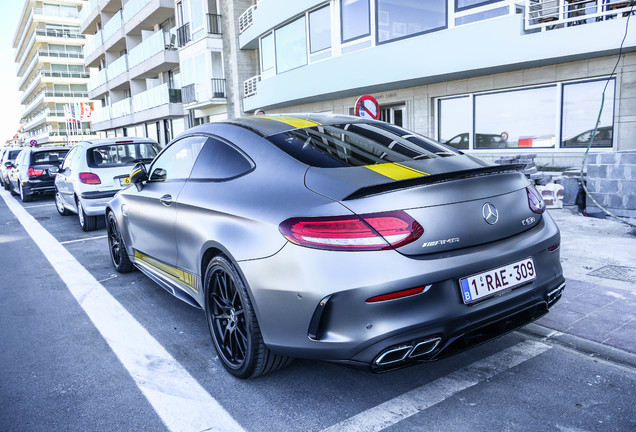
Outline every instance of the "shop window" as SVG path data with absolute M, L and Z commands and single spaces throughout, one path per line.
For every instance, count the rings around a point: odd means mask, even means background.
M 438 105 L 438 116 L 439 120 L 438 131 L 438 140 L 457 149 L 469 149 L 469 136 L 472 129 L 471 120 L 472 116 L 471 101 L 470 96 L 464 96 L 439 100 Z
M 377 0 L 377 42 L 382 43 L 415 35 L 447 27 L 446 26 L 447 8 L 447 0 L 430 0 L 423 2 L 403 2 L 399 3 L 391 0 Z
M 500 0 L 455 0 L 455 10 L 460 11 L 492 3 L 497 3 L 502 1 Z
M 563 104 L 561 148 L 576 148 L 587 147 L 592 137 L 592 133 L 597 120 L 601 102 L 601 95 L 606 84 L 605 101 L 592 146 L 597 147 L 611 147 L 613 140 L 613 130 L 615 79 L 604 80 L 567 84 L 563 84 Z
M 275 55 L 276 59 L 277 73 L 288 71 L 307 64 L 307 49 L 305 23 L 305 16 L 304 16 L 280 28 L 275 31 Z
M 330 6 L 329 5 L 309 13 L 309 25 L 310 47 L 310 52 L 313 53 L 327 49 L 331 47 L 331 13 Z
M 369 0 L 341 0 L 341 28 L 342 42 L 344 43 L 366 36 L 370 36 L 370 13 Z
M 266 71 L 272 69 L 275 63 L 274 51 L 273 40 L 273 33 L 269 34 L 261 39 L 261 63 L 262 71 Z

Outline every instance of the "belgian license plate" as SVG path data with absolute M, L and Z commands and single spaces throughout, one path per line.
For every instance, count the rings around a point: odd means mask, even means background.
M 463 303 L 468 304 L 526 283 L 536 279 L 536 269 L 533 262 L 533 259 L 530 257 L 523 260 L 516 262 L 494 269 L 460 279 L 460 284 Z
M 129 185 L 131 184 L 130 177 L 119 178 L 120 185 L 123 186 Z

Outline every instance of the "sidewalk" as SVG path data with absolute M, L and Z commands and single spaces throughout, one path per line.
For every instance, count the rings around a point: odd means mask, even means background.
M 561 229 L 561 259 L 566 281 L 566 287 L 562 299 L 551 309 L 550 313 L 527 328 L 531 332 L 550 338 L 559 339 L 570 345 L 593 352 L 604 350 L 607 356 L 620 358 L 626 363 L 636 366 L 636 284 L 636 237 L 634 228 L 612 219 L 598 219 L 586 217 L 566 209 L 548 210 Z

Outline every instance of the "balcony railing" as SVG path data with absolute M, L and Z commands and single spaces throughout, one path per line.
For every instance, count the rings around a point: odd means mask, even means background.
M 127 22 L 140 12 L 151 0 L 131 0 L 124 4 L 123 9 L 123 16 L 124 22 Z
M 85 78 L 85 79 L 89 78 L 89 72 L 76 72 L 64 71 L 44 70 L 40 71 L 41 76 L 45 77 L 62 78 Z
M 208 20 L 208 33 L 211 34 L 215 34 L 219 35 L 222 34 L 222 26 L 221 15 L 215 14 L 207 14 Z
M 123 74 L 128 71 L 128 56 L 124 54 L 124 55 L 120 57 L 109 65 L 107 68 L 107 75 L 111 80 Z
M 111 105 L 111 114 L 112 118 L 116 118 L 125 116 L 131 114 L 131 97 L 123 100 L 116 102 Z
M 130 50 L 129 57 L 129 67 L 132 68 L 147 60 L 166 49 L 172 49 L 170 43 L 166 41 L 169 37 L 164 31 L 158 31 L 135 47 Z
M 226 80 L 224 79 L 213 78 L 211 79 L 212 91 L 212 98 L 225 98 L 226 96 Z
M 88 91 L 92 91 L 103 85 L 107 82 L 107 76 L 106 69 L 101 69 L 103 70 L 100 70 L 91 77 L 89 78 L 88 85 Z
M 68 52 L 64 51 L 46 50 L 42 49 L 37 51 L 38 55 L 43 57 L 66 58 L 76 58 L 80 59 L 84 57 L 82 52 Z
M 244 97 L 254 96 L 257 92 L 257 85 L 260 80 L 260 74 L 259 76 L 255 76 L 249 79 L 244 82 Z
M 79 33 L 79 31 L 73 31 L 66 29 L 38 29 L 34 32 L 39 36 L 58 37 L 78 39 L 85 39 L 85 35 Z
M 70 8 L 57 9 L 53 9 L 49 8 L 46 11 L 42 8 L 33 8 L 33 15 L 38 15 L 58 17 L 67 18 L 72 18 L 74 19 L 79 18 L 79 12 L 76 10 L 66 10 Z
M 187 44 L 191 39 L 190 30 L 190 25 L 191 24 L 187 23 L 177 29 L 177 36 L 178 44 L 179 48 L 180 48 Z
M 85 44 L 83 50 L 84 57 L 88 57 L 92 55 L 97 49 L 97 48 L 102 46 L 103 44 L 102 31 L 100 30 L 95 33 Z
M 197 102 L 196 91 L 196 84 L 190 84 L 183 87 L 182 88 L 182 101 L 185 105 L 186 104 Z
M 167 82 L 161 85 L 133 96 L 132 99 L 132 106 L 135 113 L 145 110 L 150 109 L 171 103 L 181 103 L 182 100 L 181 95 L 181 89 L 169 89 Z
M 103 32 L 103 40 L 106 41 L 121 29 L 123 25 L 122 16 L 122 12 L 120 9 L 116 14 L 112 16 L 110 20 L 104 25 Z
M 253 5 L 248 8 L 244 13 L 240 15 L 239 20 L 239 34 L 242 33 L 253 24 L 253 12 L 257 7 L 257 5 Z
M 526 0 L 526 6 L 525 27 L 527 30 L 544 28 L 548 30 L 565 26 L 570 26 L 590 23 L 618 17 L 624 17 L 628 16 L 632 7 L 636 2 L 634 1 L 616 0 Z
M 91 11 L 97 9 L 99 5 L 99 1 L 97 0 L 88 0 L 83 6 L 79 14 L 80 22 L 80 23 L 86 20 Z

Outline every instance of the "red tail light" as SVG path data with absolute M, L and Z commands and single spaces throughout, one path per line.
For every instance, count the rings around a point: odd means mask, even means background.
M 544 213 L 546 208 L 545 203 L 542 198 L 540 194 L 535 187 L 532 185 L 526 188 L 528 199 L 529 206 L 531 210 L 535 213 L 540 214 Z
M 98 175 L 93 173 L 87 172 L 80 172 L 79 175 L 79 179 L 81 183 L 88 184 L 101 184 L 101 181 Z
M 418 294 L 424 291 L 426 287 L 422 285 L 421 287 L 413 288 L 381 295 L 369 298 L 365 301 L 368 303 L 372 303 L 390 300 L 401 298 L 413 295 Z
M 412 242 L 421 237 L 424 231 L 420 224 L 403 211 L 359 215 L 306 218 L 291 218 L 281 223 L 279 227 L 282 234 L 290 241 L 299 245 L 317 249 L 359 251 L 382 250 L 400 247 Z
M 28 170 L 28 176 L 31 177 L 35 177 L 40 176 L 44 173 L 44 169 L 37 169 L 30 167 Z

